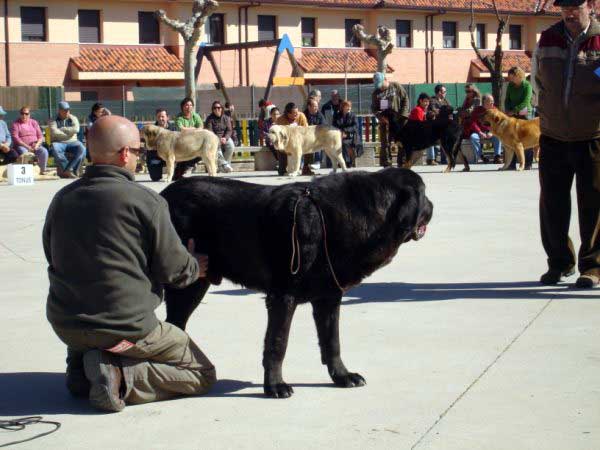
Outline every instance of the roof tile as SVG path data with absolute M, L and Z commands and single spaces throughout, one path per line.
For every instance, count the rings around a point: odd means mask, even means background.
M 166 48 L 158 46 L 80 46 L 80 56 L 71 59 L 74 65 L 82 72 L 179 72 L 183 71 L 183 65 L 181 60 L 176 56 L 168 52 Z
M 377 61 L 370 51 L 362 48 L 346 48 L 342 49 L 328 48 L 304 48 L 300 59 L 298 63 L 305 72 L 312 73 L 345 73 L 346 60 L 348 64 L 348 73 L 373 73 L 377 71 Z M 392 68 L 388 66 L 388 72 L 393 72 Z
M 511 67 L 518 66 L 526 72 L 529 73 L 531 70 L 531 52 L 525 51 L 505 51 L 502 62 L 502 68 L 503 72 L 507 72 Z M 481 61 L 477 57 L 470 62 L 481 72 L 489 73 L 489 71 Z M 494 54 L 490 51 L 481 51 L 484 56 Z

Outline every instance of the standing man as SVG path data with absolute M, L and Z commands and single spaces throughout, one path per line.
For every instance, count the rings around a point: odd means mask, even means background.
M 146 160 L 148 171 L 152 181 L 161 181 L 163 170 L 165 163 L 158 155 L 157 151 L 154 149 L 148 149 L 146 153 Z M 169 116 L 167 110 L 164 108 L 160 108 L 156 110 L 155 125 L 170 131 L 177 131 L 177 127 L 173 122 L 169 120 Z M 180 167 L 183 162 L 181 162 L 176 165 L 173 181 L 181 178 L 183 174 L 188 167 L 187 165 Z
M 338 90 L 332 90 L 330 94 L 330 100 L 322 106 L 321 111 L 326 120 L 326 123 L 332 127 L 333 122 L 333 118 L 335 114 L 339 113 L 341 106 L 341 101 Z
M 139 131 L 136 126 L 125 118 L 113 115 L 99 118 L 88 132 L 88 143 L 93 163 L 81 178 L 58 192 L 49 206 L 43 231 L 43 247 L 48 262 L 49 288 L 46 313 L 49 321 L 58 337 L 67 345 L 67 386 L 72 395 L 89 397 L 91 405 L 98 409 L 115 412 L 120 411 L 128 404 L 139 404 L 180 396 L 206 393 L 216 379 L 215 368 L 198 347 L 184 331 L 170 324 L 159 321 L 154 312 L 161 302 L 163 284 L 183 289 L 205 276 L 208 262 L 205 256 L 194 254 L 193 239 L 185 250 L 171 222 L 167 203 L 161 196 L 135 182 L 135 171 L 140 151 Z
M 532 68 L 534 83 L 538 97 L 541 124 L 539 177 L 541 186 L 540 205 L 541 239 L 547 255 L 549 269 L 540 279 L 541 283 L 549 285 L 556 284 L 564 277 L 572 275 L 577 261 L 580 273 L 575 285 L 580 288 L 589 288 L 597 286 L 600 280 L 600 39 L 600 24 L 591 16 L 596 0 L 555 0 L 554 5 L 560 7 L 562 20 L 542 33 L 532 61 Z M 576 260 L 574 248 L 568 234 L 571 211 L 571 198 L 570 193 L 574 176 L 576 181 L 581 246 Z
M 78 136 L 80 129 L 80 125 L 76 116 L 70 114 L 70 105 L 65 101 L 58 102 L 58 113 L 56 119 L 49 122 L 51 141 L 51 150 L 57 165 L 57 174 L 62 178 L 76 178 L 80 167 L 86 154 L 86 149 L 82 142 L 78 141 Z M 71 160 L 67 159 L 66 153 L 71 153 Z
M 447 89 L 445 85 L 437 84 L 434 89 L 435 95 L 430 98 L 430 102 L 428 110 L 428 119 L 436 119 L 442 106 L 452 108 L 452 106 L 447 99 Z M 446 162 L 445 157 L 445 153 L 441 152 L 440 145 L 436 145 L 429 148 L 427 152 L 427 160 L 431 159 L 435 162 L 436 154 L 440 153 L 441 162 L 445 164 Z
M 15 150 L 11 149 L 12 141 L 9 129 L 5 121 L 3 120 L 7 112 L 0 106 L 0 155 L 6 164 L 13 163 L 17 158 L 17 154 Z
M 314 126 L 326 125 L 325 117 L 323 115 L 319 110 L 319 100 L 321 95 L 320 91 L 316 90 L 311 92 L 317 95 L 315 97 L 309 96 L 307 103 L 307 107 L 304 112 L 309 126 L 316 125 Z M 313 154 L 304 155 L 304 167 L 308 165 L 315 169 L 320 167 L 323 152 L 321 150 Z M 315 161 L 317 168 L 312 162 Z
M 392 165 L 391 153 L 389 146 L 390 136 L 396 136 L 406 123 L 410 114 L 408 96 L 402 85 L 396 82 L 390 82 L 385 79 L 384 73 L 380 72 L 376 72 L 373 77 L 375 90 L 373 91 L 371 108 L 372 112 L 379 120 L 380 128 L 380 142 L 381 146 L 380 157 L 380 165 L 387 167 Z M 397 166 L 402 167 L 400 159 Z

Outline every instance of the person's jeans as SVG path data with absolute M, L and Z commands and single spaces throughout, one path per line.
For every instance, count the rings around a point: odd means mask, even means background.
M 435 160 L 436 158 L 436 150 L 435 146 L 431 146 L 433 147 L 429 147 L 426 152 L 426 156 L 427 160 Z
M 482 145 L 480 136 L 476 133 L 472 133 L 470 137 L 470 141 L 471 143 L 477 159 L 478 161 L 482 156 Z M 497 136 L 492 136 L 491 140 L 494 150 L 494 155 L 496 156 L 501 155 L 502 150 L 501 143 Z
M 38 164 L 40 168 L 40 171 L 45 172 L 47 166 L 48 156 L 48 150 L 43 145 L 39 145 L 41 146 L 34 152 L 38 160 Z M 29 152 L 25 147 L 19 146 L 15 149 L 19 157 L 24 154 Z
M 230 165 L 231 163 L 235 147 L 233 140 L 230 137 L 225 144 L 221 144 L 219 149 L 217 153 L 218 167 L 223 166 Z
M 70 171 L 74 173 L 77 172 L 85 156 L 86 152 L 85 146 L 79 141 L 73 142 L 56 142 L 52 143 L 52 152 L 56 162 L 60 166 L 63 171 Z M 69 153 L 73 155 L 70 162 L 66 156 L 65 153 Z

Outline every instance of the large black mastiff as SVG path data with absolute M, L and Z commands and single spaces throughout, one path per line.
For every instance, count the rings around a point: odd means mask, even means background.
M 391 261 L 402 243 L 422 237 L 432 216 L 432 204 L 425 195 L 425 186 L 420 176 L 410 170 L 389 168 L 376 173 L 358 172 L 327 176 L 313 181 L 276 186 L 264 186 L 223 178 L 187 178 L 171 185 L 161 193 L 169 204 L 172 220 L 184 243 L 190 238 L 195 239 L 197 251 L 209 255 L 208 277 L 183 290 L 166 289 L 167 321 L 183 328 L 211 284 L 218 284 L 225 278 L 254 290 L 266 293 L 268 320 L 263 357 L 265 395 L 284 399 L 293 393 L 292 387 L 283 381 L 282 365 L 286 350 L 291 322 L 297 305 L 308 302 L 312 304 L 323 362 L 336 385 L 346 387 L 365 385 L 363 376 L 347 371 L 340 355 L 339 328 L 339 312 L 343 292 Z

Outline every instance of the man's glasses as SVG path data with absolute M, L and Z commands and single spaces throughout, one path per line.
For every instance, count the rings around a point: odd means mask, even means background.
M 28 112 L 21 112 L 20 114 L 23 115 L 28 116 L 31 114 Z

